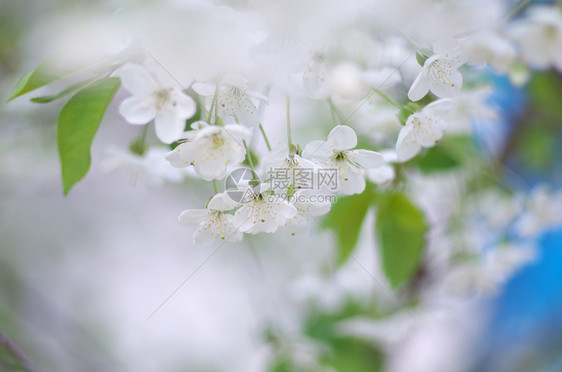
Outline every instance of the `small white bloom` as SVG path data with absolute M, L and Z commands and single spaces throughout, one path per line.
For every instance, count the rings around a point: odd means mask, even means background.
M 498 118 L 498 111 L 492 107 L 488 101 L 493 92 L 493 88 L 489 86 L 485 86 L 466 91 L 461 92 L 458 96 L 454 98 L 453 105 L 451 109 L 444 118 L 447 123 L 447 132 L 453 134 L 459 134 L 472 133 L 472 121 L 485 122 L 490 122 Z
M 243 235 L 238 226 L 233 224 L 233 216 L 224 212 L 231 210 L 237 205 L 221 193 L 215 195 L 209 202 L 206 209 L 189 209 L 182 212 L 179 217 L 179 221 L 182 225 L 189 226 L 198 226 L 194 236 L 194 242 L 198 244 L 206 244 L 211 242 L 216 239 L 222 240 L 237 241 L 242 240 Z
M 235 213 L 233 220 L 234 226 L 240 226 L 240 230 L 244 232 L 253 234 L 261 232 L 272 233 L 276 231 L 278 227 L 283 225 L 297 214 L 297 209 L 277 194 L 272 194 L 266 191 L 266 187 L 262 185 L 259 192 L 252 192 L 253 189 L 246 193 L 247 197 L 241 207 Z
M 382 166 L 384 161 L 383 156 L 376 152 L 365 150 L 352 150 L 357 144 L 357 137 L 353 129 L 344 125 L 340 125 L 333 128 L 329 134 L 326 141 L 312 141 L 305 146 L 303 153 L 303 157 L 310 159 L 315 159 L 324 167 L 330 169 L 336 169 L 337 175 L 337 190 L 344 194 L 348 195 L 362 192 L 365 187 L 365 180 L 362 171 L 364 169 L 376 168 Z
M 162 185 L 164 181 L 173 182 L 180 182 L 186 174 L 183 170 L 172 167 L 165 159 L 165 155 L 168 151 L 168 149 L 152 147 L 142 156 L 134 154 L 129 151 L 116 147 L 110 147 L 107 151 L 103 159 L 102 164 L 103 170 L 110 171 L 120 168 L 130 170 L 132 183 L 135 183 L 139 177 L 146 178 L 148 182 L 156 186 Z
M 407 95 L 411 101 L 418 101 L 430 91 L 440 98 L 447 98 L 454 97 L 460 90 L 462 86 L 462 75 L 457 70 L 464 62 L 461 58 L 458 52 L 458 48 L 443 48 L 437 45 L 434 49 L 435 55 L 430 57 L 425 61 L 421 71 L 412 84 Z
M 180 144 L 172 151 L 166 155 L 166 159 L 175 167 L 181 168 L 193 165 L 196 172 L 200 177 L 208 181 L 215 179 L 221 179 L 226 175 L 227 165 L 240 163 L 244 160 L 246 152 L 243 144 L 243 140 L 247 140 L 251 135 L 249 129 L 236 124 L 223 126 L 214 125 L 210 125 L 204 122 L 197 122 L 192 124 L 193 131 L 188 133 L 188 138 L 187 142 Z
M 260 93 L 254 92 L 249 90 L 249 83 L 247 79 L 238 75 L 226 75 L 221 81 L 218 88 L 217 101 L 219 116 L 230 116 L 236 119 L 238 123 L 250 126 L 258 125 L 261 120 L 259 110 L 251 99 L 256 99 L 267 102 L 268 98 Z M 214 96 L 217 88 L 216 85 L 209 83 L 200 83 L 193 84 L 193 89 L 202 96 Z M 210 114 L 214 115 L 214 111 Z
M 278 191 L 285 192 L 292 183 L 297 190 L 299 188 L 299 184 L 308 182 L 312 184 L 312 179 L 315 175 L 318 165 L 309 160 L 305 159 L 297 154 L 290 154 L 288 145 L 284 145 L 270 152 L 262 159 L 261 168 L 262 173 L 265 174 L 271 188 Z
M 428 105 L 420 112 L 412 114 L 407 120 L 406 124 L 400 131 L 396 145 L 397 160 L 403 162 L 408 160 L 415 156 L 423 147 L 431 147 L 435 145 L 437 141 L 441 139 L 443 134 L 442 132 L 445 128 L 446 124 L 440 116 L 452 107 L 453 102 L 449 99 L 443 99 L 434 102 Z
M 530 246 L 509 244 L 507 243 L 498 246 L 484 254 L 479 261 L 468 262 L 455 266 L 444 278 L 444 287 L 455 294 L 465 295 L 472 292 L 482 295 L 488 295 L 497 293 L 501 285 L 507 281 L 518 270 L 535 259 L 536 253 L 534 247 Z
M 532 67 L 539 69 L 545 69 L 552 65 L 562 72 L 562 15 L 559 9 L 552 6 L 541 5 L 531 7 L 528 12 L 528 16 L 520 20 L 514 21 L 511 27 L 508 28 L 509 35 L 519 46 L 522 59 Z
M 303 225 L 307 224 L 309 220 L 309 216 L 320 216 L 329 212 L 333 196 L 325 192 L 322 192 L 318 190 L 305 190 L 298 190 L 290 199 L 290 201 L 297 211 L 297 214 L 290 220 L 293 225 Z
M 120 114 L 131 124 L 144 125 L 154 119 L 157 138 L 167 144 L 172 143 L 181 137 L 185 128 L 185 121 L 196 113 L 196 104 L 194 100 L 175 86 L 166 84 L 149 74 L 143 67 L 133 64 L 128 64 L 121 69 L 119 73 L 124 88 L 134 95 L 124 100 L 119 107 Z
M 497 32 L 489 31 L 483 31 L 473 35 L 464 42 L 463 49 L 463 54 L 467 59 L 467 63 L 474 65 L 479 65 L 488 64 L 495 70 L 500 73 L 506 73 L 514 61 L 516 56 L 515 48 L 511 42 Z
M 306 70 L 303 73 L 302 79 L 303 81 L 303 87 L 306 94 L 313 98 L 318 99 L 326 98 L 330 95 L 327 83 L 328 73 L 329 73 L 327 64 L 322 56 L 315 56 L 309 63 Z
M 562 192 L 550 192 L 546 186 L 538 186 L 532 190 L 526 205 L 526 209 L 524 213 L 516 223 L 516 227 L 520 235 L 524 237 L 532 237 L 548 229 L 553 228 L 562 224 Z
M 384 157 L 385 164 L 378 168 L 370 169 L 366 171 L 367 179 L 376 184 L 380 186 L 387 185 L 394 180 L 395 176 L 395 170 L 393 166 L 387 163 L 393 163 L 397 162 L 397 157 L 396 152 L 393 148 L 392 150 L 383 150 L 379 153 Z
M 380 167 L 373 169 L 369 169 L 367 172 L 367 179 L 374 183 L 378 185 L 383 185 L 387 184 L 392 181 L 395 177 L 395 171 L 393 167 L 388 165 L 384 165 Z

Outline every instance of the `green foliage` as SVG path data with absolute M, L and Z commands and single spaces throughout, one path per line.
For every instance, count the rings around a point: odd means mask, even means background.
M 562 76 L 554 72 L 535 72 L 529 84 L 529 89 L 532 106 L 539 115 L 551 119 L 555 119 L 558 127 L 560 127 L 560 121 L 562 121 L 562 111 L 560 108 L 560 103 L 562 100 Z
M 129 149 L 131 153 L 141 156 L 144 156 L 148 150 L 149 149 L 149 145 L 145 142 L 144 138 L 139 138 L 135 140 L 129 145 Z
M 36 103 L 49 103 L 51 102 L 67 96 L 79 90 L 84 88 L 93 83 L 97 78 L 79 82 L 70 86 L 59 93 L 54 95 L 42 96 L 31 98 L 30 101 Z
M 242 163 L 244 166 L 252 168 L 257 166 L 259 163 L 259 158 L 252 150 L 248 149 L 244 160 Z
M 468 137 L 459 136 L 457 137 L 446 137 L 435 146 L 426 150 L 424 153 L 417 158 L 417 167 L 424 173 L 440 172 L 454 169 L 461 165 L 469 155 L 476 152 L 472 139 Z
M 369 342 L 364 340 L 348 336 L 341 335 L 336 331 L 336 327 L 339 322 L 356 316 L 360 316 L 373 315 L 371 309 L 367 309 L 352 302 L 348 302 L 343 308 L 336 312 L 327 314 L 315 312 L 311 318 L 307 320 L 306 329 L 306 334 L 310 337 L 321 342 L 330 348 L 320 356 L 320 360 L 322 364 L 330 366 L 339 372 L 362 372 L 366 371 L 373 372 L 382 370 L 383 357 L 381 352 Z
M 520 150 L 521 162 L 527 167 L 544 170 L 553 165 L 555 155 L 555 151 L 557 143 L 556 133 L 543 129 L 535 122 L 531 122 L 532 126 L 521 128 L 522 133 L 518 137 L 518 141 L 517 145 Z
M 449 170 L 456 167 L 460 164 L 460 161 L 453 157 L 445 147 L 438 145 L 434 147 L 429 149 L 419 158 L 418 165 L 419 168 L 422 172 L 427 173 L 438 171 L 444 171 Z
M 57 132 L 59 153 L 61 161 L 64 195 L 68 194 L 71 188 L 85 176 L 89 170 L 91 159 L 90 148 L 107 107 L 113 98 L 120 85 L 120 80 L 111 76 L 77 92 L 65 105 L 60 112 Z
M 185 130 L 187 131 L 191 130 L 191 124 L 192 124 L 198 121 L 204 120 L 202 107 L 201 103 L 201 99 L 200 95 L 191 88 L 188 88 L 186 91 L 187 94 L 192 97 L 197 104 L 196 105 L 196 111 L 193 117 L 190 118 L 186 120 L 186 125 Z
M 271 372 L 295 372 L 295 369 L 293 364 L 290 360 L 286 359 L 280 359 L 275 362 L 275 363 L 270 369 Z
M 407 282 L 417 270 L 422 256 L 422 252 L 425 245 L 425 235 L 428 227 L 421 211 L 404 195 L 400 193 L 390 193 L 380 198 L 377 211 L 376 230 L 381 248 L 383 269 L 393 289 Z
M 408 104 L 401 109 L 397 115 L 397 117 L 399 121 L 402 125 L 405 125 L 409 116 L 421 110 L 421 108 L 419 104 L 413 102 L 409 102 Z
M 335 232 L 335 238 L 337 239 L 338 255 L 338 264 L 342 264 L 348 259 L 356 245 L 358 240 L 361 227 L 369 207 L 375 195 L 368 187 L 362 194 L 339 197 L 337 201 L 332 207 L 330 212 L 326 217 L 324 221 L 325 226 Z
M 57 73 L 54 73 L 52 68 L 50 67 L 49 62 L 45 61 L 33 70 L 24 76 L 17 84 L 8 101 L 8 102 L 22 95 L 54 82 L 64 77 Z

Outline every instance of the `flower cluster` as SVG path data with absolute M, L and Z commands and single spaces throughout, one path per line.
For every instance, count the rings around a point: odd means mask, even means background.
M 131 14 L 120 28 L 141 41 L 140 52 L 130 45 L 108 60 L 112 61 L 87 71 L 95 77 L 55 95 L 34 98 L 46 102 L 78 91 L 74 113 L 64 115 L 72 125 L 68 132 L 74 141 L 73 123 L 82 116 L 84 96 L 105 109 L 89 116 L 100 119 L 85 129 L 97 128 L 107 106 L 118 90 L 119 112 L 126 122 L 143 128 L 127 150 L 112 148 L 104 162 L 106 169 L 126 167 L 137 176 L 146 176 L 153 183 L 189 181 L 199 203 L 180 213 L 179 222 L 195 229 L 193 239 L 198 244 L 242 241 L 245 234 L 297 234 L 302 226 L 325 223 L 338 234 L 334 239 L 343 261 L 359 246 L 361 225 L 375 214 L 376 245 L 389 286 L 404 292 L 421 309 L 428 296 L 411 283 L 418 280 L 428 293 L 440 291 L 494 293 L 516 270 L 536 257 L 532 240 L 547 229 L 562 225 L 562 196 L 545 188 L 532 189 L 528 195 L 506 196 L 505 189 L 516 188 L 506 176 L 509 152 L 522 140 L 518 134 L 503 142 L 496 137 L 508 137 L 501 124 L 515 120 L 501 112 L 509 105 L 518 105 L 517 99 L 498 97 L 506 86 L 514 91 L 544 73 L 536 88 L 545 90 L 528 114 L 526 126 L 560 117 L 559 112 L 534 119 L 536 113 L 556 105 L 548 86 L 549 74 L 562 74 L 562 13 L 559 6 L 522 3 L 512 9 L 513 1 L 434 1 L 426 0 L 325 2 L 264 0 L 248 6 L 245 2 L 200 1 L 170 5 L 164 12 L 147 12 L 140 21 Z M 89 151 L 76 151 L 73 146 L 58 146 L 61 153 L 70 148 L 71 169 L 88 166 L 72 175 L 71 186 L 83 177 L 90 163 Z M 45 76 L 31 74 L 22 79 L 15 97 L 33 89 Z M 541 136 L 528 146 L 533 153 L 544 155 Z M 87 137 L 87 150 L 91 144 L 90 133 L 80 133 L 76 138 Z M 394 357 L 396 365 L 411 359 Z M 302 370 L 323 370 L 307 364 Z M 426 370 L 455 370 L 455 366 Z M 415 366 L 390 370 L 417 370 Z
M 306 214 L 318 215 L 328 212 L 329 204 L 293 203 L 290 198 L 296 193 L 302 196 L 312 193 L 350 195 L 360 193 L 365 189 L 366 177 L 374 183 L 386 185 L 396 177 L 394 166 L 412 159 L 426 148 L 434 147 L 449 130 L 453 134 L 471 132 L 471 119 L 490 121 L 496 118 L 495 110 L 488 103 L 491 90 L 487 87 L 473 87 L 463 90 L 463 68 L 487 64 L 497 71 L 510 74 L 519 58 L 534 68 L 557 67 L 560 59 L 556 54 L 562 22 L 560 15 L 545 6 L 533 8 L 526 18 L 508 24 L 501 30 L 475 30 L 457 37 L 428 38 L 423 48 L 409 42 L 392 44 L 398 54 L 417 53 L 418 65 L 399 63 L 381 53 L 365 56 L 370 62 L 362 68 L 350 55 L 337 57 L 311 49 L 313 56 L 301 71 L 285 71 L 287 80 L 281 84 L 277 73 L 274 78 L 259 74 L 243 76 L 234 70 L 213 78 L 198 78 L 207 75 L 193 72 L 189 91 L 181 88 L 173 76 L 155 65 L 149 58 L 124 65 L 116 73 L 132 96 L 121 103 L 119 111 L 130 124 L 145 124 L 154 121 L 157 138 L 165 144 L 173 144 L 173 148 L 164 158 L 175 168 L 192 168 L 199 178 L 216 183 L 237 168 L 249 166 L 254 176 L 247 188 L 254 194 L 242 203 L 239 199 L 227 209 L 214 209 L 214 202 L 207 207 L 213 217 L 206 222 L 211 230 L 222 228 L 229 210 L 235 210 L 232 221 L 237 233 L 275 232 L 279 227 L 307 220 Z M 301 95 L 328 102 L 334 126 L 325 140 L 314 140 L 302 147 L 293 145 L 289 136 L 287 145 L 271 149 L 266 134 L 267 122 L 265 114 L 273 89 L 288 95 Z M 381 121 L 383 112 L 391 113 L 390 133 L 378 132 L 379 142 L 390 144 L 394 135 L 394 146 L 374 146 L 378 151 L 356 149 L 357 135 L 351 124 L 361 125 L 351 116 L 358 110 L 362 112 L 374 104 L 368 120 Z M 254 147 L 260 131 L 268 147 L 268 152 L 259 156 Z M 310 175 L 310 181 L 304 185 L 314 185 L 313 190 L 300 184 L 295 177 L 296 173 Z M 390 49 L 389 43 L 401 38 L 395 35 L 387 40 L 377 41 L 377 48 Z M 271 58 L 272 50 L 256 48 L 259 58 Z M 350 115 L 345 118 L 344 111 L 350 102 L 358 102 Z M 408 102 L 401 102 L 391 96 L 399 97 L 407 92 Z M 229 195 L 218 193 L 213 200 L 222 200 Z M 279 171 L 292 174 L 292 179 L 282 176 Z M 284 195 L 272 202 L 271 194 Z M 389 154 L 386 162 L 381 153 Z M 210 236 L 225 238 L 221 233 Z

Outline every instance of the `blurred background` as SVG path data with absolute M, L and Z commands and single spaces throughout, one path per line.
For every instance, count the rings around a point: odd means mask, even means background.
M 112 146 L 125 149 L 140 135 L 140 128 L 126 124 L 117 112 L 118 103 L 127 95 L 121 90 L 109 108 L 92 147 L 92 167 L 87 177 L 64 198 L 56 142 L 56 119 L 64 101 L 46 105 L 32 104 L 24 97 L 5 104 L 18 80 L 50 54 L 61 35 L 72 36 L 74 22 L 93 14 L 117 16 L 130 7 L 152 6 L 154 2 L 38 0 L 0 2 L 0 196 L 0 331 L 9 336 L 41 371 L 138 371 L 203 372 L 210 371 L 277 372 L 302 371 L 562 371 L 562 229 L 553 223 L 525 243 L 533 245 L 533 253 L 503 281 L 487 282 L 487 274 L 477 270 L 459 273 L 448 279 L 463 296 L 443 295 L 441 269 L 443 246 L 458 246 L 457 236 L 448 240 L 432 229 L 425 263 L 407 287 L 393 292 L 383 274 L 374 232 L 375 213 L 371 209 L 366 214 L 352 258 L 338 267 L 335 239 L 315 222 L 296 231 L 295 237 L 283 228 L 275 235 L 246 236 L 244 242 L 198 246 L 192 242 L 193 231 L 176 223 L 180 212 L 189 208 L 203 208 L 202 201 L 213 195 L 213 186 L 187 175 L 181 183 L 158 183 L 135 170 L 119 168 L 108 172 L 104 160 Z M 490 70 L 480 71 L 478 77 L 494 86 L 490 101 L 499 114 L 495 123 L 476 124 L 470 145 L 484 155 L 483 162 L 493 161 L 493 176 L 477 181 L 512 190 L 507 203 L 536 192 L 538 186 L 558 191 L 562 178 L 562 75 L 553 68 L 531 73 L 526 84 L 518 86 Z M 425 158 L 425 167 L 432 172 L 416 175 L 414 187 L 428 191 L 414 196 L 432 223 L 444 217 L 431 209 L 447 202 L 448 191 L 459 193 L 455 182 L 462 176 Z M 296 99 L 294 106 L 299 122 L 312 118 L 329 121 L 329 111 L 306 108 L 310 101 Z M 26 371 L 7 346 L 0 341 L 0 371 Z M 472 203 L 480 212 L 503 208 L 503 198 L 495 194 Z M 499 231 L 494 226 L 466 229 L 466 242 L 476 241 Z M 311 141 L 327 131 L 313 129 L 296 121 L 296 135 Z M 273 123 L 283 123 L 282 109 L 275 109 L 276 96 L 266 116 Z M 268 133 L 275 143 L 283 142 L 284 125 L 271 126 Z M 552 196 L 547 196 L 537 213 L 549 206 L 562 213 Z M 501 263 L 512 268 L 518 257 L 507 257 Z M 57 92 L 57 85 L 43 89 L 43 93 Z M 226 7 L 239 2 L 223 1 L 216 4 Z M 92 26 L 92 32 L 104 32 L 102 25 Z M 182 67 L 166 64 L 174 74 Z M 477 291 L 463 290 L 476 282 Z M 514 8 L 520 2 L 506 2 Z

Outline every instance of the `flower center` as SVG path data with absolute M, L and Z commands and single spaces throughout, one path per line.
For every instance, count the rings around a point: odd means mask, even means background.
M 163 89 L 161 90 L 160 90 L 155 93 L 156 103 L 157 108 L 160 109 L 168 102 L 170 95 L 171 89 Z
M 342 151 L 340 152 L 334 152 L 334 154 L 332 158 L 333 160 L 342 162 L 346 160 L 347 158 L 346 153 Z
M 224 138 L 219 134 L 214 134 L 211 136 L 212 142 L 212 143 L 214 146 L 214 148 L 218 148 L 222 146 L 224 143 Z

